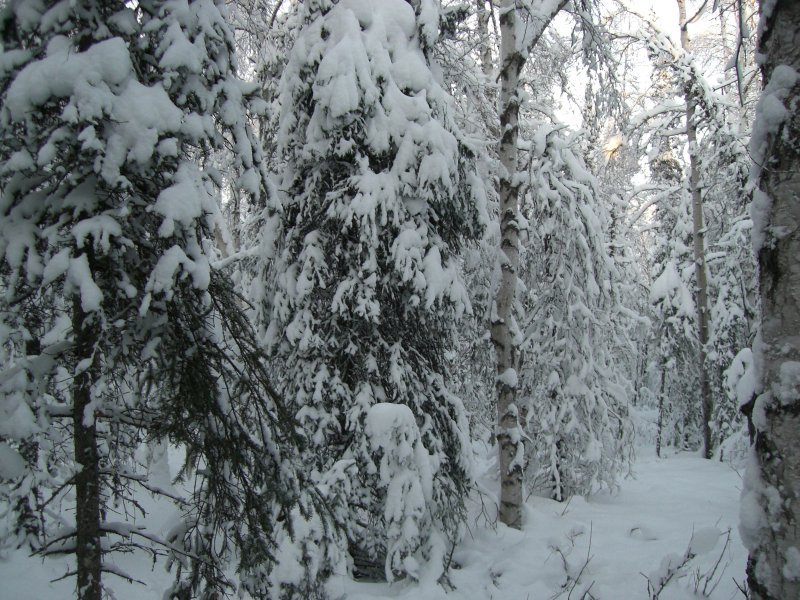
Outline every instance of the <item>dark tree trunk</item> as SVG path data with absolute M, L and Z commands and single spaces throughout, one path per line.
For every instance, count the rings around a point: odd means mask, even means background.
M 666 410 L 666 371 L 667 367 L 666 360 L 662 357 L 661 366 L 661 373 L 659 394 L 657 426 L 656 451 L 657 457 L 661 458 L 662 454 L 662 447 L 664 431 L 664 414 Z
M 101 600 L 102 593 L 101 576 L 102 553 L 100 535 L 100 480 L 97 435 L 94 414 L 87 415 L 87 406 L 91 411 L 92 386 L 97 369 L 94 363 L 75 377 L 72 386 L 73 408 L 74 446 L 75 459 L 79 471 L 75 478 L 76 500 L 76 555 L 77 597 L 81 600 Z M 79 294 L 74 298 L 72 322 L 74 334 L 76 364 L 85 359 L 92 359 L 94 345 L 96 337 L 96 328 L 90 323 L 93 317 L 84 313 Z
M 760 175 L 754 201 L 754 233 L 759 265 L 759 283 L 762 306 L 760 363 L 761 389 L 752 412 L 756 429 L 755 458 L 748 467 L 743 494 L 742 538 L 750 553 L 748 564 L 748 583 L 753 600 L 783 600 L 800 597 L 800 113 L 800 3 L 796 0 L 778 0 L 774 2 L 762 2 L 760 51 L 765 88 L 757 115 L 752 150 Z

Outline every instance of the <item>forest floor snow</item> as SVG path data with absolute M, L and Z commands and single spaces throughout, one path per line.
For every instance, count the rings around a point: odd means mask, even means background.
M 535 496 L 527 500 L 524 526 L 520 532 L 498 524 L 487 524 L 486 514 L 495 500 L 486 496 L 472 508 L 471 531 L 454 554 L 450 581 L 455 589 L 447 593 L 441 585 L 356 583 L 345 577 L 330 583 L 331 595 L 349 600 L 375 600 L 398 597 L 410 600 L 646 600 L 653 597 L 648 592 L 648 577 L 656 590 L 670 572 L 675 572 L 657 598 L 661 600 L 685 600 L 704 597 L 719 600 L 745 598 L 737 586 L 744 578 L 746 554 L 738 533 L 741 474 L 727 462 L 709 461 L 687 452 L 657 460 L 653 448 L 639 448 L 632 475 L 621 482 L 621 489 L 615 494 L 603 492 L 586 499 L 578 497 L 563 503 Z M 484 473 L 497 473 L 497 466 L 490 453 L 481 466 Z M 681 564 L 691 543 L 695 556 L 680 569 L 670 568 Z M 484 479 L 485 488 L 497 489 L 497 483 Z
M 355 582 L 346 577 L 333 577 L 328 588 L 332 598 L 347 600 L 373 600 L 402 598 L 410 600 L 633 600 L 653 598 L 648 591 L 648 578 L 656 588 L 673 571 L 673 575 L 658 597 L 662 600 L 709 598 L 720 600 L 745 598 L 736 586 L 743 581 L 746 555 L 738 534 L 738 509 L 741 475 L 726 462 L 710 461 L 684 453 L 657 460 L 652 448 L 640 448 L 632 476 L 622 481 L 618 493 L 599 493 L 587 499 L 576 497 L 565 503 L 530 496 L 525 509 L 525 525 L 520 532 L 489 521 L 495 500 L 485 491 L 482 502 L 475 499 L 471 507 L 470 532 L 454 554 L 450 580 L 453 587 L 448 593 L 441 584 L 400 582 L 385 584 Z M 54 600 L 73 596 L 73 580 L 51 583 L 67 570 L 65 560 L 30 558 L 19 552 L 0 557 L 0 598 L 11 600 Z M 171 579 L 160 564 L 154 566 L 143 556 L 127 555 L 119 558 L 120 567 L 146 580 L 145 586 L 110 580 L 117 600 L 159 600 Z M 498 470 L 491 453 L 483 452 L 479 464 L 486 490 L 498 487 L 487 475 Z M 679 569 L 670 568 L 683 562 L 691 542 L 693 557 Z M 710 583 L 705 582 L 716 564 Z

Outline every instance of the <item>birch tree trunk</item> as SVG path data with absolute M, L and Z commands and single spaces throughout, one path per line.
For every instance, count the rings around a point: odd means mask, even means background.
M 800 2 L 793 0 L 762 1 L 760 52 L 762 73 L 765 86 L 758 108 L 751 146 L 756 169 L 761 169 L 753 204 L 753 240 L 759 263 L 759 283 L 762 306 L 761 325 L 762 344 L 756 355 L 762 386 L 753 411 L 756 434 L 753 458 L 748 466 L 742 495 L 741 526 L 742 538 L 750 553 L 747 572 L 751 597 L 755 600 L 782 600 L 800 597 L 800 109 Z
M 499 78 L 500 82 L 499 106 L 500 122 L 499 156 L 502 169 L 498 181 L 498 193 L 500 204 L 500 254 L 501 279 L 496 293 L 491 320 L 491 338 L 496 352 L 497 364 L 497 438 L 500 457 L 501 480 L 499 520 L 508 526 L 519 529 L 522 524 L 522 482 L 524 458 L 523 431 L 517 399 L 517 373 L 518 349 L 514 338 L 513 309 L 519 265 L 519 180 L 517 176 L 520 93 L 520 75 L 529 54 L 539 40 L 546 27 L 564 6 L 568 0 L 544 0 L 519 2 L 514 0 L 502 0 L 499 8 L 501 45 Z M 525 11 L 526 27 L 518 27 L 520 9 Z M 517 39 L 520 31 L 527 33 L 525 40 Z
M 480 50 L 481 67 L 484 75 L 490 77 L 494 69 L 491 46 L 489 35 L 490 8 L 487 8 L 487 0 L 476 0 L 477 30 L 481 41 Z
M 706 458 L 711 458 L 713 454 L 713 447 L 710 424 L 712 419 L 713 405 L 707 362 L 707 346 L 709 335 L 709 317 L 707 291 L 708 286 L 705 259 L 704 222 L 702 198 L 699 182 L 699 167 L 697 157 L 696 97 L 689 83 L 684 91 L 686 107 L 686 129 L 688 141 L 690 162 L 689 175 L 689 186 L 692 199 L 693 215 L 693 244 L 696 286 L 695 296 L 697 315 L 699 351 L 699 380 L 701 399 L 701 410 L 703 445 L 703 453 Z M 688 24 L 686 14 L 686 0 L 677 0 L 679 16 L 681 46 L 685 54 L 689 52 Z
M 500 9 L 501 46 L 500 51 L 500 134 L 499 155 L 502 169 L 499 179 L 499 192 L 501 225 L 500 258 L 501 276 L 492 316 L 491 335 L 497 358 L 497 438 L 500 456 L 501 486 L 499 518 L 502 523 L 517 529 L 521 528 L 523 444 L 516 397 L 516 366 L 518 351 L 513 338 L 512 325 L 512 308 L 515 295 L 519 261 L 519 209 L 518 198 L 519 184 L 516 178 L 518 154 L 517 150 L 519 109 L 520 105 L 519 74 L 526 61 L 518 46 L 517 33 L 517 13 L 514 0 L 503 0 Z

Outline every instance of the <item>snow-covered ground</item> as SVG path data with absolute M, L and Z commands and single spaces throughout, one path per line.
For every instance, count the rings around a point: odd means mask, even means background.
M 741 475 L 728 464 L 705 460 L 695 455 L 682 454 L 659 460 L 651 448 L 640 448 L 633 477 L 623 481 L 619 494 L 602 493 L 589 499 L 574 498 L 567 504 L 540 498 L 529 498 L 524 531 L 514 531 L 503 526 L 487 527 L 483 518 L 473 519 L 471 536 L 452 557 L 459 566 L 449 577 L 456 589 L 447 594 L 441 585 L 414 586 L 401 583 L 392 586 L 356 583 L 342 579 L 331 583 L 331 591 L 350 600 L 405 598 L 419 600 L 517 600 L 584 599 L 626 600 L 649 599 L 647 576 L 656 586 L 660 576 L 669 573 L 668 565 L 681 563 L 692 538 L 695 557 L 676 573 L 658 597 L 663 600 L 683 600 L 706 597 L 721 600 L 744 597 L 734 581 L 743 582 L 746 557 L 737 529 Z M 486 472 L 497 471 L 489 458 L 483 466 Z M 706 584 L 707 576 L 719 561 L 712 583 Z M 493 500 L 486 496 L 485 503 L 490 506 Z
M 484 514 L 492 514 L 493 499 L 488 494 L 473 503 L 470 535 L 454 555 L 450 580 L 454 588 L 449 593 L 437 582 L 410 585 L 402 581 L 391 585 L 354 582 L 340 576 L 328 584 L 332 597 L 353 600 L 400 598 L 419 600 L 524 600 L 579 599 L 632 600 L 649 598 L 647 576 L 656 586 L 660 576 L 669 574 L 668 564 L 681 562 L 693 537 L 693 559 L 675 574 L 658 597 L 663 600 L 682 600 L 706 597 L 721 600 L 744 597 L 734 583 L 743 581 L 746 555 L 737 532 L 740 474 L 727 463 L 705 460 L 693 455 L 681 454 L 658 460 L 651 448 L 640 448 L 633 477 L 624 480 L 618 494 L 603 493 L 587 499 L 574 497 L 568 504 L 532 497 L 528 501 L 524 531 L 489 525 Z M 18 600 L 47 600 L 71 597 L 73 581 L 49 582 L 65 572 L 66 563 L 51 559 L 44 562 L 17 554 L 0 559 L 0 598 Z M 118 599 L 159 600 L 170 580 L 160 564 L 153 569 L 145 557 L 125 556 L 118 561 L 125 570 L 148 581 L 146 587 L 111 580 Z M 478 464 L 484 474 L 497 471 L 490 453 Z M 712 581 L 706 585 L 706 575 L 719 563 Z

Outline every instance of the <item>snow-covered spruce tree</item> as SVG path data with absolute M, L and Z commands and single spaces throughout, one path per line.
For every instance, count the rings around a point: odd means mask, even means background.
M 664 446 L 670 445 L 683 449 L 695 449 L 699 443 L 696 395 L 693 391 L 697 388 L 695 306 L 692 294 L 691 216 L 688 195 L 682 187 L 683 167 L 676 157 L 678 151 L 673 140 L 663 139 L 655 143 L 649 163 L 651 180 L 655 189 L 648 191 L 648 202 L 654 202 L 653 230 L 649 261 L 652 265 L 649 299 L 652 327 L 650 338 L 653 360 L 651 368 L 657 396 L 656 452 L 659 457 Z M 660 126 L 675 125 L 674 111 L 668 111 Z
M 465 248 L 461 263 L 461 274 L 472 305 L 472 312 L 464 316 L 459 324 L 457 348 L 452 372 L 454 376 L 453 391 L 463 399 L 470 419 L 470 429 L 473 439 L 488 441 L 493 439 L 496 419 L 495 400 L 496 370 L 492 347 L 488 332 L 491 315 L 492 300 L 497 282 L 496 254 L 498 245 L 497 228 L 486 228 L 486 234 L 477 244 Z
M 742 403 L 749 403 L 752 398 L 744 399 L 729 383 L 729 370 L 737 364 L 737 355 L 750 353 L 756 333 L 758 306 L 756 268 L 752 246 L 748 241 L 752 227 L 752 221 L 747 215 L 748 207 L 740 207 L 737 215 L 725 220 L 725 229 L 718 238 L 711 227 L 708 239 L 713 241 L 709 244 L 709 281 L 712 303 L 710 307 L 711 327 L 709 338 L 709 360 L 711 376 L 711 387 L 714 400 L 714 419 L 712 430 L 716 447 L 732 459 L 746 449 L 746 445 L 736 442 L 744 439 L 746 423 L 740 410 Z M 711 197 L 707 204 L 712 208 L 722 208 L 726 203 L 714 204 L 719 198 Z
M 117 569 L 110 553 L 144 546 L 155 553 L 167 548 L 178 566 L 174 596 L 214 597 L 235 587 L 226 574 L 230 562 L 239 558 L 238 571 L 251 591 L 259 594 L 273 558 L 276 510 L 299 503 L 298 477 L 286 449 L 292 449 L 293 423 L 270 388 L 264 361 L 229 281 L 211 266 L 214 228 L 221 222 L 217 202 L 220 181 L 206 159 L 212 150 L 231 144 L 244 189 L 254 197 L 265 194 L 265 181 L 245 123 L 241 83 L 235 78 L 232 36 L 223 16 L 224 7 L 209 0 L 141 1 L 130 7 L 113 1 L 7 2 L 2 14 L 3 64 L 0 73 L 0 335 L 10 360 L 3 365 L 0 405 L 4 418 L 3 453 L 12 456 L 15 507 L 39 509 L 54 526 L 44 528 L 41 553 L 75 553 L 78 598 L 99 600 L 103 592 L 102 572 L 133 578 Z M 144 439 L 169 441 L 187 450 L 182 474 L 192 494 L 173 497 L 185 517 L 165 538 L 132 522 L 142 509 L 135 496 L 152 489 L 134 452 Z M 75 522 L 66 517 L 75 508 Z
M 685 183 L 692 198 L 692 237 L 695 271 L 694 275 L 695 303 L 697 311 L 698 367 L 701 414 L 701 428 L 703 443 L 703 453 L 706 458 L 712 458 L 714 450 L 711 429 L 713 406 L 711 391 L 710 371 L 708 363 L 708 346 L 710 323 L 710 317 L 708 305 L 708 274 L 706 261 L 705 218 L 702 191 L 700 187 L 700 172 L 698 156 L 698 124 L 697 120 L 699 99 L 696 89 L 697 82 L 690 77 L 683 87 L 683 97 L 685 108 L 685 127 L 687 142 L 686 148 L 689 156 L 687 178 Z M 676 0 L 679 14 L 680 44 L 684 54 L 690 52 L 689 32 L 689 21 L 687 21 L 686 0 Z
M 529 412 L 531 442 L 529 479 L 539 488 L 546 487 L 553 498 L 559 501 L 576 494 L 588 494 L 602 487 L 615 488 L 619 472 L 628 464 L 633 433 L 628 415 L 628 398 L 620 366 L 614 364 L 611 345 L 610 322 L 614 308 L 610 282 L 618 278 L 606 244 L 608 213 L 598 204 L 596 182 L 579 157 L 580 151 L 577 139 L 565 137 L 559 128 L 543 123 L 531 136 L 529 152 L 529 179 L 524 188 L 520 278 L 526 287 L 523 301 L 526 318 L 520 365 L 522 398 Z
M 800 272 L 797 265 L 800 254 L 800 113 L 800 48 L 796 42 L 800 25 L 800 3 L 789 0 L 760 2 L 759 49 L 765 86 L 758 107 L 751 145 L 757 189 L 753 203 L 753 244 L 758 256 L 761 303 L 760 344 L 756 348 L 755 356 L 759 380 L 758 396 L 753 412 L 756 440 L 745 477 L 741 508 L 741 538 L 750 552 L 747 570 L 750 595 L 756 600 L 775 600 L 800 596 L 800 442 L 800 346 L 797 335 L 800 328 Z
M 642 238 L 646 240 L 642 255 L 649 276 L 648 314 L 651 324 L 647 333 L 647 353 L 649 358 L 645 366 L 645 381 L 651 393 L 644 396 L 654 398 L 656 454 L 661 457 L 664 446 L 670 445 L 683 449 L 697 449 L 699 441 L 699 403 L 697 391 L 697 332 L 695 302 L 693 298 L 692 226 L 690 196 L 685 189 L 685 167 L 680 139 L 670 132 L 683 131 L 684 106 L 676 97 L 682 93 L 671 70 L 673 55 L 650 43 L 646 48 L 653 68 L 652 76 L 654 105 L 649 105 L 628 124 L 628 141 L 647 153 L 648 181 L 631 194 L 640 203 L 631 219 L 632 223 L 643 228 Z
M 687 9 L 685 0 L 678 0 L 682 54 L 677 62 L 683 63 L 683 68 L 674 69 L 677 81 L 683 87 L 686 110 L 687 147 L 689 152 L 689 190 L 692 195 L 695 280 L 700 358 L 700 388 L 702 399 L 701 424 L 705 457 L 709 458 L 722 440 L 741 428 L 737 405 L 728 398 L 723 388 L 723 373 L 738 352 L 752 343 L 748 315 L 751 311 L 748 305 L 755 298 L 754 261 L 748 245 L 734 243 L 743 240 L 736 230 L 748 225 L 746 211 L 751 197 L 747 179 L 750 162 L 745 150 L 745 136 L 738 130 L 745 114 L 714 91 L 701 70 L 688 34 Z M 733 242 L 724 239 L 730 230 L 733 235 Z M 711 252 L 716 244 L 722 253 Z M 709 258 L 715 258 L 716 265 L 710 264 Z M 739 103 L 744 100 L 740 89 Z
M 650 324 L 646 316 L 647 299 L 643 282 L 645 276 L 642 264 L 638 261 L 636 239 L 627 223 L 628 204 L 624 199 L 632 190 L 632 174 L 638 171 L 638 154 L 626 142 L 620 134 L 629 111 L 624 82 L 620 74 L 623 70 L 624 58 L 619 40 L 609 33 L 609 22 L 601 4 L 586 0 L 576 4 L 575 27 L 582 32 L 582 58 L 588 77 L 593 83 L 586 87 L 582 112 L 581 148 L 586 168 L 594 177 L 593 196 L 597 212 L 606 222 L 602 237 L 609 261 L 609 295 L 601 310 L 602 333 L 608 364 L 612 367 L 608 374 L 617 399 L 626 398 L 625 405 L 636 403 L 646 360 L 646 334 Z M 623 453 L 619 467 L 630 466 L 633 453 L 632 436 L 619 447 Z M 627 422 L 625 427 L 632 427 L 627 407 L 622 416 Z
M 660 206 L 656 212 L 658 225 L 663 230 L 654 243 L 653 262 L 653 276 L 649 297 L 652 321 L 653 371 L 657 393 L 656 454 L 661 457 L 663 447 L 670 445 L 680 449 L 695 449 L 699 446 L 698 417 L 699 410 L 694 400 L 697 378 L 694 366 L 696 337 L 694 303 L 691 291 L 691 259 L 689 242 L 691 231 L 687 194 L 678 193 L 676 206 Z
M 753 186 L 748 181 L 751 159 L 747 151 L 747 137 L 739 123 L 746 115 L 739 115 L 725 99 L 716 94 L 705 85 L 698 85 L 700 101 L 699 132 L 701 136 L 697 158 L 700 188 L 703 192 L 704 211 L 708 214 L 706 229 L 710 319 L 707 360 L 713 404 L 712 442 L 715 448 L 720 448 L 726 439 L 738 437 L 744 428 L 737 400 L 725 384 L 725 373 L 739 352 L 753 345 L 759 300 L 757 290 L 756 263 L 751 244 L 747 243 L 752 225 L 749 210 Z
M 497 113 L 495 103 L 496 93 L 490 40 L 485 32 L 476 31 L 469 17 L 477 10 L 477 16 L 488 24 L 489 12 L 487 3 L 477 2 L 477 9 L 462 3 L 451 2 L 443 6 L 441 18 L 441 35 L 431 50 L 446 89 L 450 90 L 454 103 L 450 112 L 464 134 L 478 150 L 475 163 L 476 175 L 484 182 L 492 181 L 499 167 L 496 150 Z M 451 368 L 453 391 L 463 399 L 470 419 L 470 430 L 473 437 L 486 441 L 493 436 L 496 421 L 495 392 L 495 357 L 488 334 L 494 290 L 497 283 L 498 266 L 496 260 L 499 244 L 496 210 L 496 188 L 487 185 L 486 214 L 480 217 L 487 225 L 480 240 L 465 246 L 460 262 L 461 275 L 472 305 L 472 311 L 459 321 L 457 346 Z M 480 57 L 473 51 L 480 47 Z
M 236 30 L 237 53 L 241 61 L 252 69 L 252 78 L 259 87 L 258 96 L 261 106 L 256 122 L 256 127 L 266 161 L 271 165 L 277 164 L 277 130 L 279 126 L 280 107 L 278 100 L 278 85 L 291 48 L 302 23 L 297 11 L 287 10 L 283 0 L 235 0 L 228 3 L 232 24 Z M 247 225 L 247 211 L 234 205 L 231 209 L 231 222 L 240 228 Z M 236 220 L 235 209 L 242 211 Z
M 756 305 L 753 257 L 748 245 L 740 243 L 751 224 L 745 211 L 751 194 L 746 175 L 749 165 L 741 124 L 746 118 L 746 109 L 720 94 L 708 80 L 699 52 L 688 52 L 686 46 L 677 47 L 651 19 L 638 15 L 644 25 L 642 40 L 646 42 L 656 70 L 655 81 L 657 103 L 633 120 L 633 126 L 651 142 L 651 178 L 655 185 L 672 184 L 671 179 L 681 183 L 692 192 L 694 226 L 690 239 L 674 235 L 674 218 L 664 212 L 665 199 L 657 192 L 648 202 L 656 205 L 657 228 L 654 261 L 661 269 L 666 264 L 664 252 L 678 239 L 697 241 L 694 263 L 702 253 L 704 268 L 700 270 L 708 276 L 706 310 L 695 310 L 708 316 L 707 323 L 695 326 L 707 334 L 703 349 L 706 381 L 713 407 L 710 412 L 705 398 L 705 415 L 698 423 L 707 447 L 715 448 L 728 437 L 741 435 L 742 423 L 735 401 L 726 386 L 724 374 L 738 353 L 752 343 L 752 318 Z M 683 164 L 682 153 L 677 151 L 685 138 L 676 135 L 676 119 L 685 120 L 687 102 L 691 103 L 692 164 Z M 681 385 L 687 394 L 673 388 L 673 407 L 689 407 L 697 402 L 694 386 Z M 676 371 L 685 374 L 673 380 L 687 382 L 697 370 L 697 362 L 687 355 L 688 360 L 675 363 Z M 698 290 L 696 277 L 673 255 L 672 260 L 690 288 Z M 656 314 L 652 339 L 659 340 L 660 320 Z M 704 241 L 701 245 L 695 234 L 702 220 Z M 702 199 L 702 219 L 698 206 L 698 192 Z M 664 154 L 664 144 L 671 144 L 672 150 Z M 702 425 L 711 416 L 709 428 Z
M 607 244 L 617 277 L 611 281 L 611 314 L 609 335 L 611 339 L 611 350 L 621 383 L 627 390 L 631 404 L 649 403 L 651 390 L 646 386 L 650 327 L 648 294 L 649 278 L 645 256 L 646 243 L 630 223 L 631 198 L 637 194 L 636 177 L 640 169 L 640 156 L 635 146 L 627 143 L 619 133 L 612 135 L 606 129 L 606 138 L 603 145 L 593 150 L 601 156 L 595 159 L 597 177 L 600 203 L 609 213 Z M 622 114 L 629 114 L 626 102 L 626 109 L 622 110 Z M 623 130 L 621 122 L 616 131 Z
M 439 32 L 436 2 L 409 3 L 399 0 L 334 2 L 320 1 L 303 4 L 305 24 L 290 55 L 281 84 L 280 150 L 283 162 L 276 253 L 267 277 L 273 288 L 265 300 L 270 311 L 265 341 L 281 374 L 280 392 L 291 400 L 308 442 L 307 463 L 323 481 L 345 461 L 355 463 L 346 503 L 339 513 L 354 557 L 377 559 L 388 579 L 398 576 L 422 577 L 422 564 L 434 572 L 442 569 L 445 537 L 451 544 L 458 535 L 471 473 L 467 424 L 462 402 L 448 391 L 446 354 L 453 344 L 455 321 L 470 305 L 455 262 L 462 245 L 480 234 L 478 217 L 483 185 L 473 172 L 473 150 L 463 142 L 451 115 L 450 100 L 432 74 L 428 50 Z M 406 404 L 415 418 L 432 475 L 432 486 L 424 492 L 424 514 L 412 511 L 403 514 L 402 540 L 389 539 L 398 516 L 385 513 L 394 479 L 403 475 L 383 462 L 365 420 L 376 403 Z

